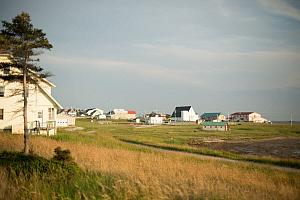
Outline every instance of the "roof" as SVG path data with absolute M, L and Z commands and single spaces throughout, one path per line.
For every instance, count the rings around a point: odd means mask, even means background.
M 227 122 L 216 122 L 206 121 L 208 122 L 203 122 L 202 125 L 205 126 L 224 126 L 228 124 Z
M 236 112 L 232 114 L 230 115 L 248 115 L 253 113 L 255 112 Z
M 176 113 L 176 117 L 181 117 L 181 112 L 184 111 L 189 111 L 190 110 L 192 106 L 178 106 L 180 107 L 175 107 L 175 109 L 173 113 L 172 112 L 172 117 L 174 117 L 175 116 L 175 112 Z
M 56 108 L 63 109 L 63 107 L 53 98 L 55 97 L 53 97 L 45 91 L 42 87 L 38 85 L 38 87 L 42 92 L 43 93 L 47 96 L 50 100 L 51 101 L 58 107 Z
M 130 110 L 129 112 L 128 110 L 128 114 L 136 114 L 136 111 L 134 111 Z
M 42 81 L 49 85 L 51 87 L 56 87 L 55 85 L 48 80 L 44 78 L 41 78 L 37 73 L 32 70 L 28 69 L 29 71 L 30 72 L 37 78 Z M 1 50 L 0 52 L 1 62 L 10 62 L 9 57 L 13 57 L 9 54 L 5 53 L 1 53 Z
M 215 112 L 211 113 L 203 113 L 201 116 L 201 118 L 210 118 L 217 117 L 222 113 L 220 112 Z

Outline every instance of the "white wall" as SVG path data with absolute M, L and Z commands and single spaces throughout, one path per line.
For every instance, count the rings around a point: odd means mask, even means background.
M 10 83 L 0 80 L 0 85 L 5 85 L 5 96 L 0 98 L 0 109 L 4 109 L 4 119 L 0 121 L 0 129 L 4 129 L 12 125 L 12 133 L 24 134 L 23 125 L 23 103 L 22 98 L 23 100 L 22 94 L 18 94 L 14 95 L 13 94 L 18 88 L 21 92 L 22 84 L 16 82 Z M 39 88 L 32 84 L 29 85 L 28 108 L 28 127 L 30 127 L 33 121 L 39 121 L 46 126 L 46 122 L 50 120 L 56 121 L 57 106 L 42 92 Z M 49 119 L 49 115 L 48 108 L 54 108 L 53 115 L 54 115 L 52 119 Z M 38 112 L 42 112 L 42 118 L 38 118 Z
M 163 122 L 163 118 L 158 116 L 154 116 L 156 117 L 150 117 L 147 122 L 149 124 L 162 124 Z
M 61 113 L 57 115 L 57 127 L 64 127 L 71 126 L 75 126 L 76 121 L 76 117 L 74 117 Z

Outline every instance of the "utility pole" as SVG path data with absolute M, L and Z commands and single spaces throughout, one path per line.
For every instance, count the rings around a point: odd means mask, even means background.
M 290 120 L 290 124 L 292 127 L 293 124 L 293 120 L 292 122 L 293 118 L 292 120 L 293 114 L 293 112 L 291 112 L 291 114 L 290 118 L 291 116 Z

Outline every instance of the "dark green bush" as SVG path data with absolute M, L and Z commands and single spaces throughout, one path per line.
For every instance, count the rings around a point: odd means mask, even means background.
M 61 147 L 57 147 L 56 149 L 55 147 L 54 153 L 55 151 L 55 155 L 54 155 L 52 160 L 59 161 L 61 161 L 65 163 L 69 163 L 73 162 L 73 157 L 72 159 L 70 150 L 66 149 L 67 150 L 62 150 L 62 148 Z
M 48 160 L 36 155 L 25 155 L 19 152 L 7 152 L 3 151 L 5 152 L 0 153 L 0 165 L 6 168 L 8 172 L 9 176 L 16 176 L 23 175 L 28 178 L 29 178 L 34 174 L 44 178 L 51 177 L 50 175 L 55 174 L 57 179 L 62 179 L 69 180 L 73 176 L 77 174 L 81 171 L 75 162 L 67 162 L 55 160 L 56 159 Z M 70 160 L 70 158 L 67 159 Z

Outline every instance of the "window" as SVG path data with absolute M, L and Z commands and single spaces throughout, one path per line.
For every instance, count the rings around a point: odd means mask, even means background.
M 48 108 L 48 113 L 49 115 L 48 116 L 49 120 L 53 120 L 54 118 L 54 108 Z
M 43 111 L 39 111 L 38 114 L 38 118 L 43 118 Z
M 3 120 L 4 118 L 4 109 L 0 109 L 0 120 Z
M 10 73 L 10 68 L 8 67 L 6 68 L 4 68 L 3 73 L 5 75 L 9 75 Z
M 0 86 L 0 97 L 4 97 L 4 88 L 5 90 L 4 86 Z

